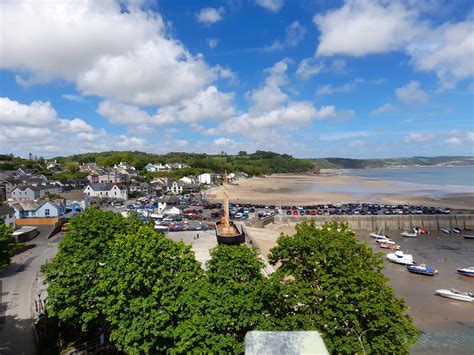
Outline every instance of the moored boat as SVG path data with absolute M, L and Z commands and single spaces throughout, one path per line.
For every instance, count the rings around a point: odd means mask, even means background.
M 419 235 L 418 234 L 414 232 L 405 231 L 401 233 L 402 238 L 403 237 L 411 238 L 415 238 Z
M 463 292 L 456 289 L 437 289 L 436 291 L 435 289 L 435 294 L 440 296 L 457 300 L 470 302 L 474 302 L 474 294 L 470 292 Z
M 382 224 L 377 232 L 370 233 L 370 236 L 373 238 L 390 238 L 386 235 L 385 234 L 385 224 Z
M 474 240 L 474 235 L 463 235 L 463 238 L 466 239 Z
M 392 262 L 399 264 L 406 265 L 414 265 L 413 256 L 409 254 L 404 254 L 404 252 L 402 251 L 397 251 L 394 253 L 390 253 L 386 256 L 389 261 Z
M 443 232 L 447 234 L 451 234 L 452 233 L 452 229 L 449 227 L 444 227 L 440 230 Z
M 439 273 L 438 272 L 438 271 L 434 269 L 430 266 L 425 264 L 416 264 L 412 265 L 407 265 L 406 267 L 408 272 L 429 276 L 433 276 Z
M 453 227 L 452 229 L 452 233 L 453 232 L 457 234 L 460 234 L 461 233 L 461 229 L 457 227 Z
M 392 241 L 383 241 L 379 243 L 379 245 L 381 248 L 393 250 L 399 250 L 400 248 L 401 247 L 394 242 Z
M 458 268 L 457 271 L 460 275 L 462 275 L 470 277 L 474 277 L 474 268 L 472 265 L 471 267 L 463 268 Z

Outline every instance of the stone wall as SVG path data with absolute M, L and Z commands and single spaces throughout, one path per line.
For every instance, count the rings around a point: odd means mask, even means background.
M 316 225 L 320 226 L 329 221 L 344 221 L 349 223 L 349 227 L 353 229 L 378 230 L 381 226 L 385 224 L 385 230 L 408 230 L 417 227 L 424 227 L 430 230 L 439 230 L 444 227 L 458 227 L 462 229 L 474 229 L 474 215 L 468 214 L 452 214 L 450 215 L 388 215 L 364 216 L 360 215 L 344 216 L 339 215 L 319 216 L 308 217 L 290 216 L 281 215 L 269 217 L 258 221 L 253 221 L 253 227 L 262 228 L 267 224 L 274 222 L 287 223 L 297 223 L 306 220 L 314 220 Z

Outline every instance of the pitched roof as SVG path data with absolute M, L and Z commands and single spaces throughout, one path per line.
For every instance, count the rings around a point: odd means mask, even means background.
M 111 183 L 95 183 L 87 185 L 89 186 L 95 191 L 108 191 L 112 189 L 115 186 L 122 190 L 127 188 L 124 185 Z M 88 186 L 84 187 L 87 188 L 87 187 Z
M 0 204 L 0 216 L 9 215 L 9 214 L 14 213 L 14 209 L 9 206 L 10 205 L 4 204 Z

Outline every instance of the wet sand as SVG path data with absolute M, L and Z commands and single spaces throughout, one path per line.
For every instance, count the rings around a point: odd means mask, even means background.
M 460 290 L 474 292 L 474 278 L 458 275 L 455 270 L 459 267 L 474 266 L 474 240 L 466 240 L 459 235 L 447 235 L 437 231 L 417 238 L 402 238 L 399 231 L 390 231 L 389 235 L 401 248 L 405 252 L 413 255 L 415 262 L 429 264 L 439 271 L 439 275 L 432 277 L 414 274 L 407 272 L 404 266 L 384 261 L 385 268 L 383 272 L 389 279 L 389 283 L 394 289 L 396 296 L 404 299 L 409 308 L 408 314 L 413 318 L 414 323 L 423 333 L 419 341 L 414 346 L 410 352 L 420 354 L 473 354 L 474 344 L 474 304 L 440 297 L 434 295 L 435 289 L 444 288 L 456 288 Z M 280 233 L 291 234 L 295 233 L 294 224 L 272 224 L 263 229 L 250 228 L 253 238 L 263 254 L 267 255 L 271 248 L 275 245 Z M 365 242 L 377 252 L 387 254 L 392 251 L 380 248 L 369 235 L 373 231 L 357 230 L 356 235 L 361 242 Z
M 422 205 L 438 207 L 447 207 L 455 209 L 467 209 L 474 210 L 474 192 L 436 191 L 430 186 L 401 183 L 395 183 L 343 175 L 339 172 L 331 172 L 322 174 L 313 175 L 277 174 L 266 177 L 256 177 L 237 181 L 237 185 L 230 185 L 229 190 L 232 203 L 252 203 L 276 205 L 308 205 L 321 203 L 350 202 L 357 202 Z M 221 186 L 206 191 L 211 199 L 222 200 L 223 194 Z

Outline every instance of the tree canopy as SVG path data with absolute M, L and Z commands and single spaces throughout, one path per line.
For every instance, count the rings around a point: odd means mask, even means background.
M 12 249 L 12 244 L 10 240 L 13 231 L 11 227 L 5 225 L 4 221 L 0 219 L 0 271 L 10 263 L 10 253 Z
M 399 353 L 408 352 L 410 346 L 417 339 L 418 333 L 409 316 L 405 314 L 407 308 L 402 300 L 396 298 L 391 287 L 386 284 L 387 280 L 381 272 L 383 259 L 380 254 L 376 254 L 367 246 L 358 242 L 346 223 L 328 223 L 319 230 L 312 222 L 298 224 L 295 236 L 280 236 L 277 245 L 271 250 L 270 261 L 273 265 L 279 265 L 277 272 L 273 274 L 273 287 L 269 288 L 267 298 L 273 301 L 271 307 L 275 311 L 269 320 L 270 326 L 279 329 L 305 330 L 316 329 L 322 333 L 326 344 L 330 351 L 340 353 L 352 353 L 363 351 L 370 353 Z
M 246 245 L 234 246 L 220 245 L 213 249 L 205 271 L 201 268 L 189 246 L 170 240 L 135 218 L 125 219 L 111 212 L 90 209 L 73 219 L 57 256 L 45 269 L 49 284 L 48 308 L 50 316 L 58 318 L 63 325 L 77 325 L 76 329 L 79 333 L 98 329 L 105 324 L 111 324 L 111 340 L 119 350 L 130 354 L 171 352 L 176 353 L 243 353 L 245 333 L 252 330 L 320 330 L 330 353 L 406 353 L 419 334 L 406 314 L 406 308 L 402 300 L 396 298 L 382 273 L 382 258 L 366 245 L 359 243 L 346 224 L 329 223 L 319 230 L 310 222 L 298 224 L 295 236 L 281 235 L 269 257 L 270 262 L 277 267 L 277 271 L 268 277 L 262 275 L 262 266 L 257 251 Z

